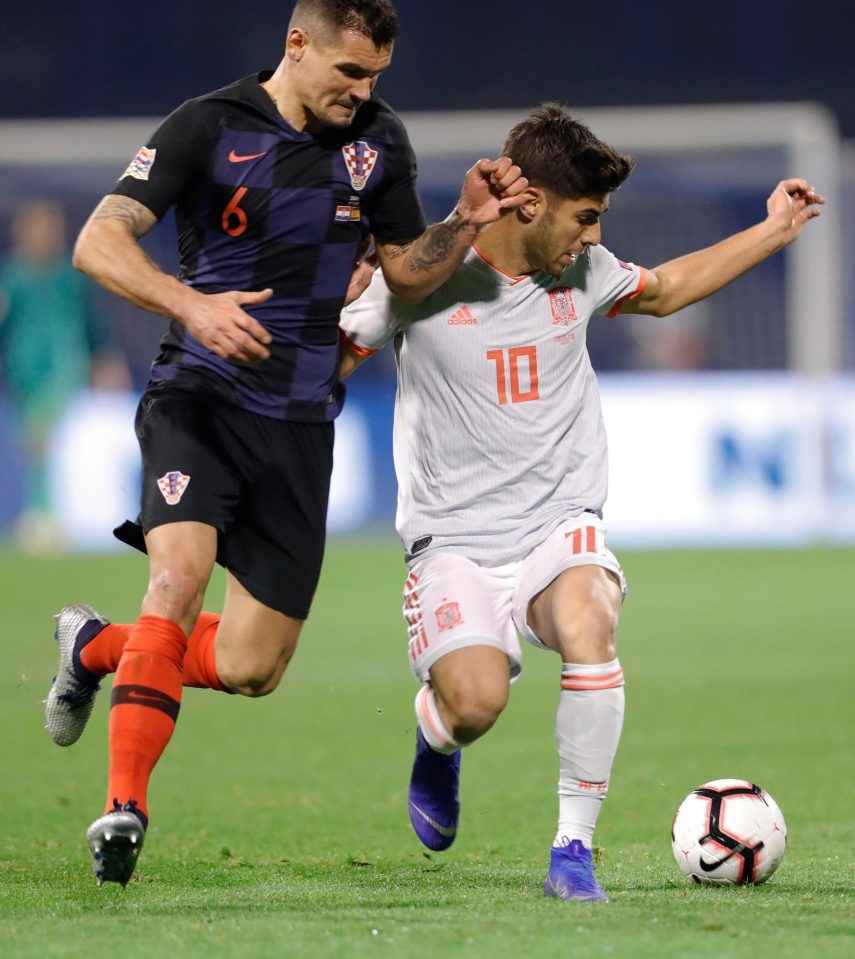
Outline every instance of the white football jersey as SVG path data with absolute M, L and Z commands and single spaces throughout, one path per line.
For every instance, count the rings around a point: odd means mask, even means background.
M 478 562 L 501 564 L 518 560 L 549 535 L 565 517 L 602 508 L 607 492 L 607 447 L 597 383 L 586 348 L 586 327 L 593 314 L 616 315 L 622 302 L 641 293 L 647 276 L 642 268 L 621 262 L 602 246 L 590 247 L 558 279 L 540 272 L 515 278 L 491 266 L 474 247 L 454 275 L 424 302 L 411 306 L 391 296 L 379 269 L 365 293 L 342 313 L 341 328 L 351 344 L 361 351 L 375 351 L 394 338 L 398 373 L 393 442 L 399 490 L 396 525 L 409 559 L 440 548 L 450 548 Z

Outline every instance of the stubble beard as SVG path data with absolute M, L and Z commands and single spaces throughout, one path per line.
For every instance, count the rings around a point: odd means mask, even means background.
M 550 255 L 550 231 L 554 218 L 553 211 L 547 211 L 534 227 L 530 234 L 524 237 L 523 250 L 526 262 L 529 268 L 558 278 L 563 272 L 563 268 L 556 273 Z

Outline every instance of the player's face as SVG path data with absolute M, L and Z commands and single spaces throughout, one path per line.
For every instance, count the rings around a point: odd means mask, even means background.
M 393 46 L 376 47 L 370 38 L 352 31 L 343 31 L 305 43 L 299 66 L 299 78 L 301 101 L 310 127 L 332 126 L 342 128 L 350 125 L 358 108 L 370 99 L 380 75 L 390 65 Z
M 525 240 L 525 254 L 531 269 L 551 274 L 557 278 L 581 254 L 590 246 L 599 244 L 601 239 L 600 217 L 608 209 L 608 195 L 603 194 L 574 200 L 568 200 L 553 196 L 545 198 L 545 207 L 539 218 L 532 224 L 532 228 Z

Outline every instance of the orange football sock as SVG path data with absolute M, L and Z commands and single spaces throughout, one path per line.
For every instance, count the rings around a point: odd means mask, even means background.
M 179 710 L 183 684 L 182 667 L 188 640 L 179 625 L 165 618 L 142 615 L 134 626 L 122 654 L 113 686 L 109 727 L 110 766 L 106 810 L 113 810 L 115 801 L 122 805 L 133 801 L 140 812 L 147 817 L 147 788 L 151 773 L 172 735 Z
M 202 611 L 189 638 L 187 650 L 184 661 L 183 685 L 189 687 L 206 688 L 229 692 L 217 676 L 215 655 L 215 641 L 218 627 L 221 619 L 221 615 Z
M 134 624 L 108 624 L 92 639 L 84 646 L 80 653 L 80 663 L 97 678 L 116 671 L 125 645 L 130 637 Z
M 227 691 L 217 676 L 215 657 L 215 641 L 217 628 L 221 619 L 221 615 L 202 611 L 188 640 L 183 666 L 183 685 L 198 688 L 208 688 L 220 691 Z M 134 628 L 134 624 L 109 624 L 84 646 L 80 654 L 80 663 L 95 676 L 99 678 L 117 670 L 122 654 Z

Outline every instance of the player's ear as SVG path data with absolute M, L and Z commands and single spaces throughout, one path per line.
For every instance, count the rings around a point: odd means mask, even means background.
M 544 191 L 538 187 L 528 186 L 523 192 L 524 202 L 516 208 L 517 213 L 526 221 L 532 221 L 542 214 L 546 206 L 546 199 Z
M 309 41 L 308 34 L 302 29 L 298 27 L 293 27 L 288 33 L 286 38 L 285 49 L 286 56 L 293 61 L 298 61 L 302 59 Z

